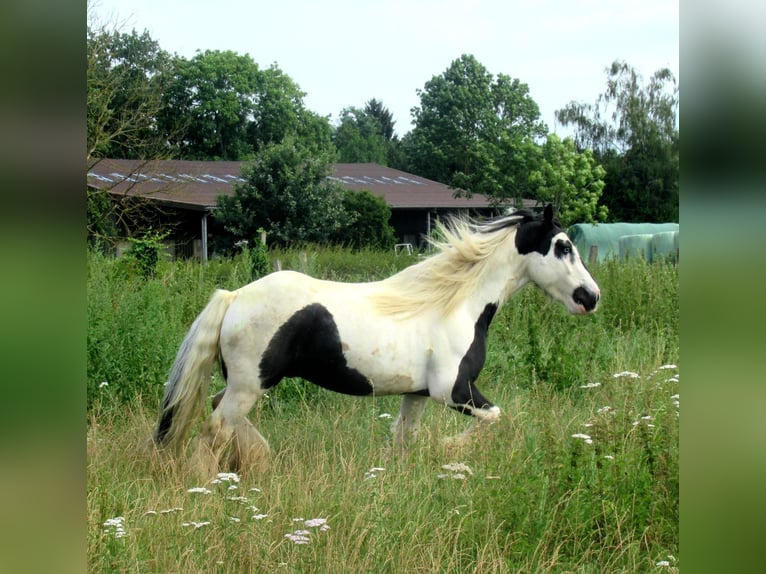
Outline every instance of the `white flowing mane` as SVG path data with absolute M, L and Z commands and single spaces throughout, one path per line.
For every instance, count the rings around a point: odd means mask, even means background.
M 429 243 L 440 251 L 423 261 L 411 266 L 380 282 L 380 291 L 373 296 L 378 311 L 387 314 L 408 317 L 427 310 L 438 309 L 446 316 L 473 293 L 491 264 L 491 256 L 500 245 L 514 236 L 519 225 L 530 214 L 518 213 L 481 223 L 469 219 L 461 218 L 453 219 L 446 225 L 439 221 L 436 225 L 436 233 L 428 239 Z

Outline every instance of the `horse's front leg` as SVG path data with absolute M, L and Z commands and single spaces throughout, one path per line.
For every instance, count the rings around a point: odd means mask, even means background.
M 446 402 L 449 406 L 465 414 L 471 415 L 474 419 L 466 430 L 454 437 L 446 437 L 442 440 L 443 444 L 454 446 L 465 444 L 472 434 L 487 423 L 495 422 L 499 419 L 501 411 L 499 407 L 493 404 L 482 395 L 473 383 L 466 382 L 457 384 L 453 387 L 450 399 Z

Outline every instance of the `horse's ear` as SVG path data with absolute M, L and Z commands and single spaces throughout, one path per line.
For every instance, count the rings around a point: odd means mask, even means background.
M 552 225 L 553 219 L 553 207 L 551 203 L 548 203 L 544 209 L 543 217 L 544 223 L 549 224 L 547 225 Z

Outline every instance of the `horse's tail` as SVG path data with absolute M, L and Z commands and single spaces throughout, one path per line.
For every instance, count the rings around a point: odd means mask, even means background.
M 154 439 L 157 446 L 167 446 L 180 451 L 191 426 L 201 413 L 205 395 L 208 391 L 213 365 L 218 356 L 219 350 L 220 329 L 225 313 L 236 296 L 235 292 L 223 290 L 216 290 L 208 304 L 197 317 L 185 337 L 178 352 L 167 382 Z

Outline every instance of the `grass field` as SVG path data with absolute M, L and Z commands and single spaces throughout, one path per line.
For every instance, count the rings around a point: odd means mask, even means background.
M 462 432 L 470 419 L 434 403 L 427 408 L 418 440 L 404 453 L 394 451 L 390 443 L 390 426 L 400 401 L 394 397 L 368 399 L 333 394 L 296 380 L 284 381 L 256 406 L 250 418 L 272 444 L 272 465 L 261 474 L 222 475 L 217 483 L 198 484 L 172 461 L 157 459 L 142 448 L 152 432 L 163 383 L 182 336 L 214 287 L 236 288 L 251 278 L 247 255 L 208 264 L 161 262 L 155 278 L 139 279 L 126 263 L 89 255 L 88 414 L 87 453 L 88 565 L 91 572 L 316 572 L 320 573 L 501 572 L 674 572 L 681 566 L 678 545 L 678 269 L 635 262 L 602 264 L 592 269 L 604 297 L 597 314 L 576 318 L 530 287 L 500 310 L 490 330 L 488 359 L 477 386 L 504 411 L 501 420 L 479 432 L 471 443 L 458 450 L 441 445 L 440 438 Z M 388 275 L 414 260 L 388 254 L 308 249 L 304 259 L 296 252 L 271 253 L 286 268 L 304 269 L 316 276 L 340 280 L 369 280 Z M 224 385 L 219 374 L 213 381 L 214 390 Z

